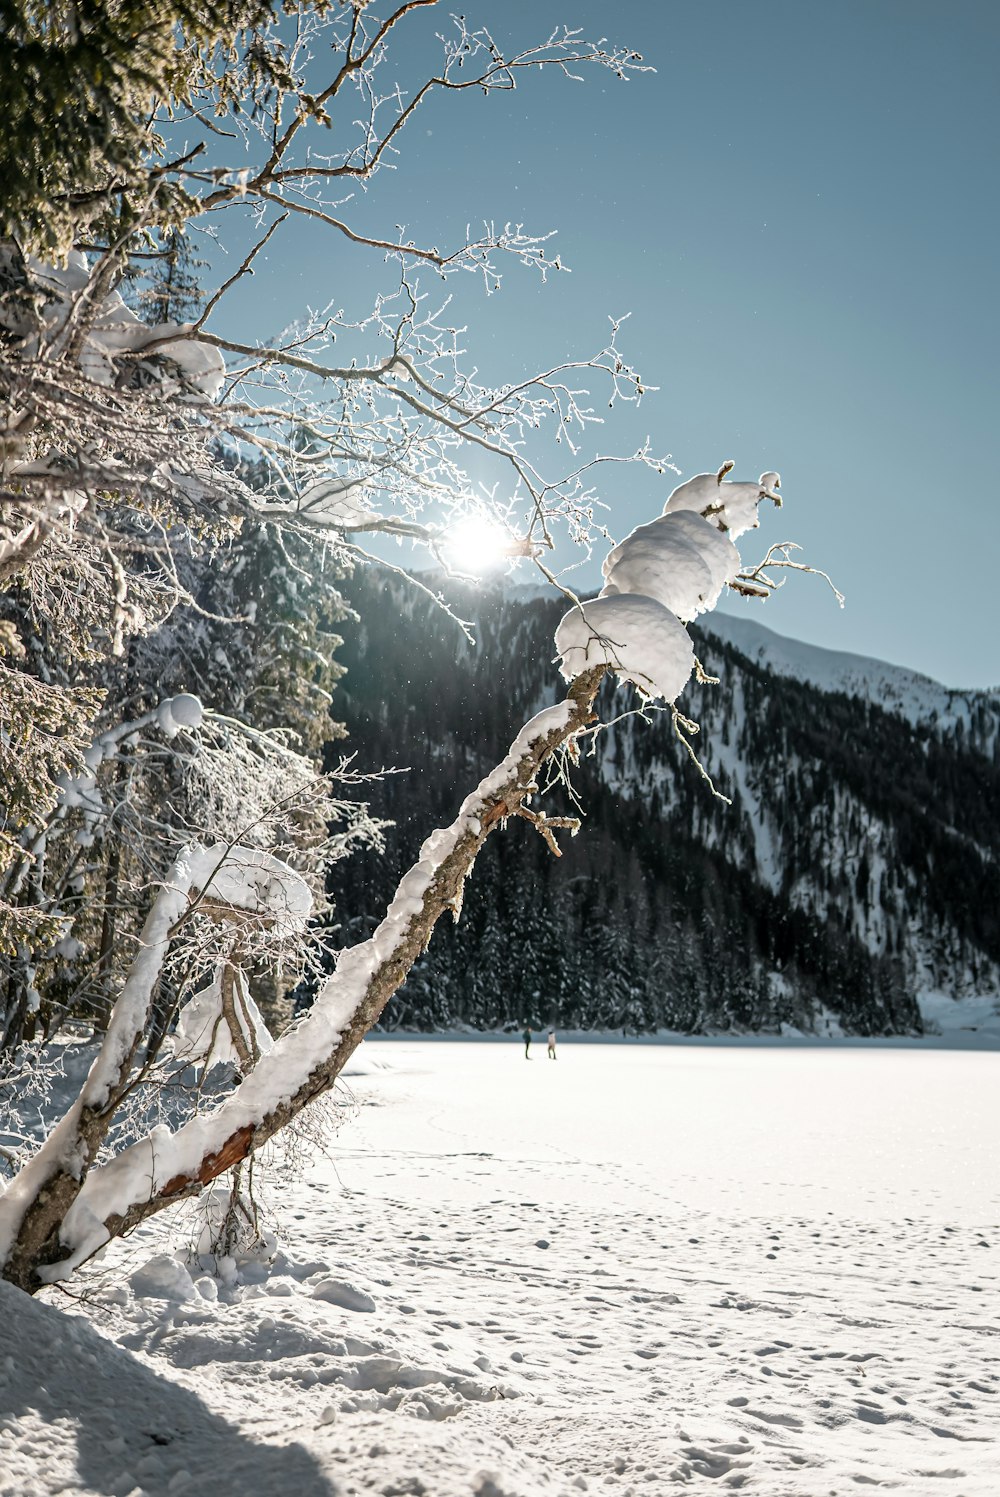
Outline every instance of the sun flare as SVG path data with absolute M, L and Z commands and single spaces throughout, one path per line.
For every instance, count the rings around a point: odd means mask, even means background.
M 511 538 L 502 526 L 488 514 L 476 512 L 465 515 L 449 528 L 444 550 L 449 566 L 458 571 L 478 576 L 500 567 L 511 554 Z

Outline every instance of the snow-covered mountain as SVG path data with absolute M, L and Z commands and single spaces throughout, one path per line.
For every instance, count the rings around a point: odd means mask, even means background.
M 714 613 L 706 626 L 716 638 L 730 645 L 763 670 L 817 687 L 824 692 L 850 695 L 906 718 L 909 722 L 942 730 L 974 730 L 977 745 L 983 752 L 992 753 L 1000 720 L 1000 687 L 983 691 L 951 689 L 920 673 L 863 656 L 809 645 L 774 632 L 753 618 Z
M 693 744 L 722 801 L 691 761 L 668 713 L 632 714 L 637 700 L 606 688 L 599 705 L 607 728 L 594 736 L 571 780 L 586 820 L 557 861 L 523 824 L 492 840 L 476 869 L 460 927 L 439 935 L 392 1010 L 399 1023 L 492 1025 L 531 1019 L 597 1027 L 772 1028 L 782 1025 L 873 1033 L 919 1028 L 918 993 L 968 994 L 1000 991 L 1000 693 L 950 690 L 907 670 L 786 640 L 753 620 L 713 615 L 696 630 L 698 656 L 719 685 L 691 685 L 678 705 L 701 728 Z M 386 860 L 347 868 L 336 900 L 348 928 L 362 926 L 429 828 L 450 816 L 457 801 L 498 760 L 521 721 L 559 693 L 551 640 L 562 602 L 495 588 L 462 590 L 455 610 L 474 625 L 476 648 L 432 602 L 396 579 L 368 572 L 355 581 L 363 627 L 345 632 L 346 677 L 337 698 L 362 764 L 403 763 L 411 772 L 386 780 L 373 797 L 376 809 L 397 821 Z M 549 811 L 573 809 L 565 786 L 553 786 Z

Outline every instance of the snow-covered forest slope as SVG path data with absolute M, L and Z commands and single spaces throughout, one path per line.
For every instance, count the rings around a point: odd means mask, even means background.
M 513 826 L 487 850 L 470 884 L 460 925 L 442 931 L 392 1006 L 390 1024 L 426 1026 L 556 1023 L 569 1027 L 775 1028 L 783 1023 L 828 1032 L 889 1033 L 920 1029 L 917 994 L 995 992 L 1000 986 L 1000 693 L 953 691 L 895 666 L 797 644 L 748 619 L 716 616 L 696 630 L 702 662 L 720 685 L 690 685 L 679 706 L 701 726 L 696 749 L 729 806 L 713 795 L 675 736 L 670 713 L 620 716 L 638 700 L 603 688 L 600 732 L 571 774 L 586 820 L 557 861 L 527 826 Z M 556 698 L 551 635 L 565 604 L 514 588 L 448 588 L 458 613 L 472 622 L 476 648 L 434 604 L 397 579 L 366 571 L 351 584 L 363 626 L 345 626 L 341 662 L 349 668 L 336 702 L 363 765 L 406 768 L 372 790 L 373 809 L 396 820 L 385 859 L 364 855 L 344 867 L 334 889 L 345 942 L 356 937 L 429 827 L 445 818 L 523 718 Z M 551 813 L 572 808 L 561 785 L 544 802 Z

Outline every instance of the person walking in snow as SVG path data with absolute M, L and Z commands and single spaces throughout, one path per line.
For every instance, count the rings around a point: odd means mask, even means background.
M 551 1059 L 556 1059 L 556 1035 L 554 1029 L 550 1029 L 547 1038 L 547 1056 Z
M 523 1037 L 525 1045 L 525 1058 L 530 1059 L 529 1051 L 532 1037 L 532 1032 L 529 1027 L 525 1027 L 523 1034 Z

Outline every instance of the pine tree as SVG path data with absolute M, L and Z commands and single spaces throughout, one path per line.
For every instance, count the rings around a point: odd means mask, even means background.
M 69 0 L 0 0 L 0 40 L 5 54 L 1 98 L 5 127 L 0 138 L 0 235 L 15 236 L 22 245 L 42 254 L 63 258 L 83 225 L 99 233 L 113 225 L 118 234 L 139 218 L 143 201 L 159 194 L 161 212 L 179 221 L 193 205 L 181 189 L 156 173 L 165 145 L 152 122 L 150 106 L 190 93 L 207 74 L 218 46 L 230 47 L 236 35 L 261 24 L 273 9 L 261 0 L 103 0 L 81 5 Z

